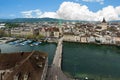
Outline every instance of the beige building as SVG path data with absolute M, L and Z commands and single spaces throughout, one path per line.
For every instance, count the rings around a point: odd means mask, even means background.
M 83 36 L 81 36 L 80 40 L 82 43 L 86 43 L 87 41 L 87 37 Z
M 120 37 L 113 37 L 113 39 L 116 44 L 120 44 Z
M 44 36 L 45 37 L 52 37 L 59 38 L 60 35 L 59 28 L 53 27 L 46 27 L 44 28 L 45 27 L 39 29 L 39 34 Z
M 75 36 L 76 41 L 79 42 L 80 42 L 80 36 Z
M 63 39 L 65 41 L 76 41 L 76 39 L 74 35 L 74 33 L 70 33 L 66 32 L 65 34 L 64 32 Z
M 39 29 L 38 28 L 26 27 L 17 27 L 19 28 L 15 28 L 11 29 L 11 35 L 13 35 L 24 36 L 29 35 L 38 35 L 39 33 Z

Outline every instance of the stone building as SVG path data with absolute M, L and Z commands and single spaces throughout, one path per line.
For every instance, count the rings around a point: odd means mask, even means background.
M 15 35 L 16 37 L 16 35 L 20 36 L 33 35 L 38 35 L 39 33 L 39 29 L 38 28 L 28 27 L 19 27 L 11 29 L 11 35 Z

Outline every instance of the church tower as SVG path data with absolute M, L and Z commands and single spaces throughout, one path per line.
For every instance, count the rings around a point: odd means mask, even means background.
M 108 29 L 107 28 L 107 23 L 104 17 L 103 20 L 101 24 L 102 30 Z
M 106 21 L 104 17 L 102 23 L 106 23 Z
M 102 30 L 106 30 L 108 25 L 106 24 L 108 24 L 105 19 L 104 17 L 102 21 L 100 24 L 96 25 L 102 28 L 100 29 Z

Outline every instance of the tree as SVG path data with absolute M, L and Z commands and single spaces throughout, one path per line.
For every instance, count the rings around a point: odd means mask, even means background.
M 36 39 L 40 39 L 45 37 L 44 36 L 40 34 L 37 36 L 36 35 Z
M 15 23 L 7 23 L 5 24 L 6 28 L 14 28 L 20 26 L 19 24 Z

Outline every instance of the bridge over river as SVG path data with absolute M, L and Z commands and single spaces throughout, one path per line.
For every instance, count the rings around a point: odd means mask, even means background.
M 60 38 L 58 42 L 58 43 L 55 54 L 52 65 L 49 67 L 47 76 L 46 80 L 72 80 L 70 79 L 62 72 L 61 68 L 62 54 L 62 46 L 63 38 Z

